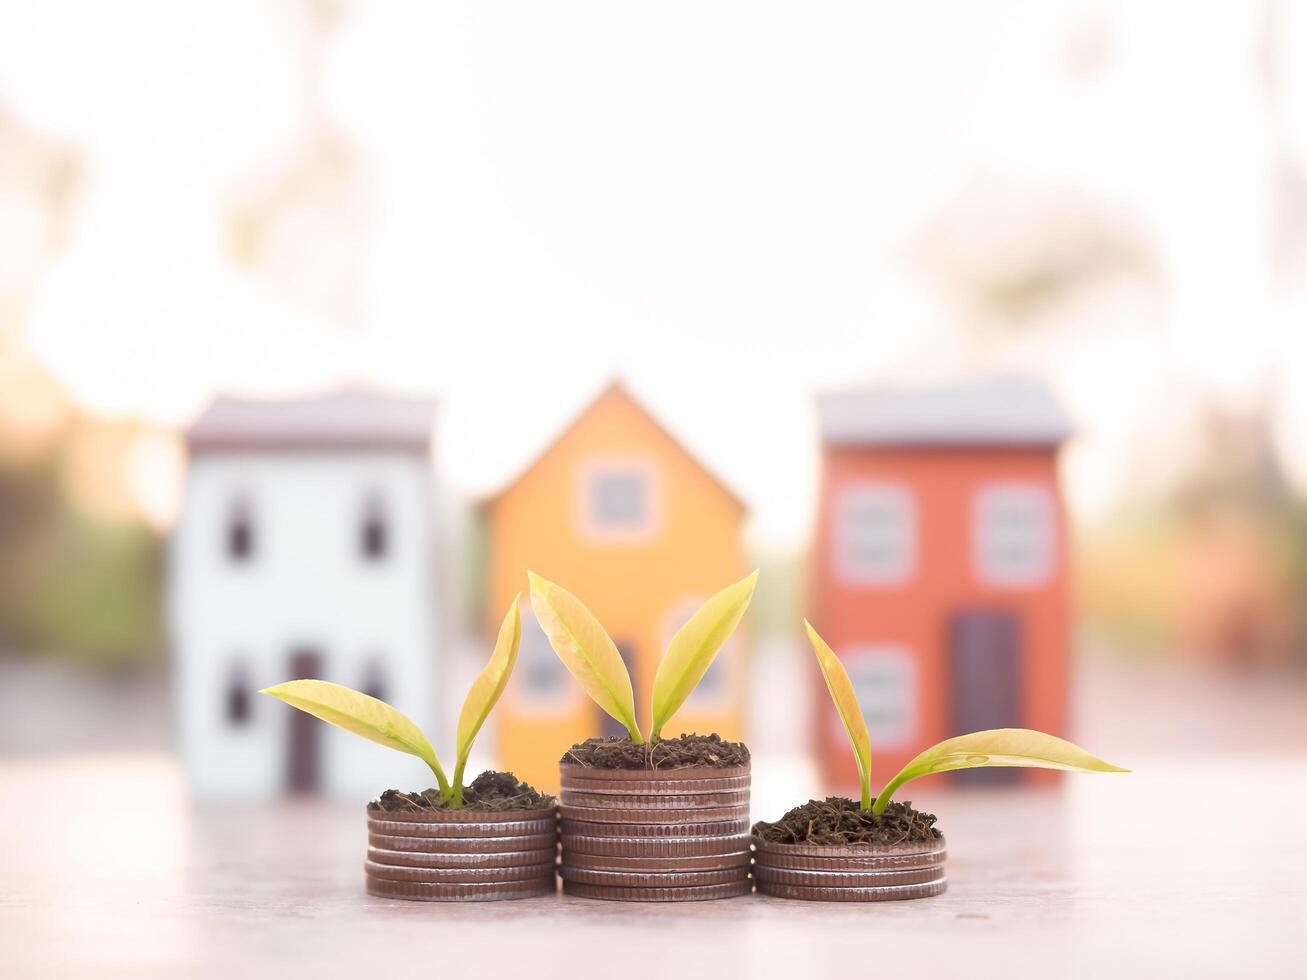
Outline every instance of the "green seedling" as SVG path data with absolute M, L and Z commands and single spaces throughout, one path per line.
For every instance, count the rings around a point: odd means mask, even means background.
M 646 741 L 638 727 L 631 678 L 617 648 L 601 624 L 575 595 L 529 571 L 532 607 L 556 654 L 596 704 L 626 728 L 635 744 Z M 673 636 L 656 673 L 652 695 L 650 741 L 661 739 L 664 726 L 690 695 L 742 618 L 751 600 L 758 571 L 712 596 Z
M 861 783 L 861 808 L 878 815 L 884 812 L 896 790 L 908 781 L 933 773 L 972 768 L 993 767 L 1025 767 L 1087 772 L 1129 772 L 1090 754 L 1072 743 L 1057 737 L 1029 729 L 998 729 L 975 732 L 944 740 L 924 750 L 904 766 L 885 786 L 873 802 L 871 791 L 871 743 L 865 720 L 847 673 L 842 663 L 813 627 L 805 620 L 805 626 L 828 690 L 853 748 Z
M 460 713 L 456 738 L 456 765 L 452 782 L 448 779 L 432 746 L 420 728 L 406 716 L 385 702 L 344 686 L 321 680 L 293 680 L 265 689 L 259 693 L 269 694 L 322 720 L 372 741 L 417 757 L 428 764 L 436 778 L 441 799 L 456 809 L 463 805 L 463 781 L 465 766 L 474 741 L 493 707 L 506 688 L 518 655 L 521 631 L 519 594 L 513 600 L 499 631 L 495 647 L 489 661 L 473 682 Z

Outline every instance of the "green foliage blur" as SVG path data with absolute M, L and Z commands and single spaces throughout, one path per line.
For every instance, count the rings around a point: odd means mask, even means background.
M 164 652 L 161 604 L 162 544 L 159 534 L 142 522 L 97 519 L 81 512 L 65 493 L 60 476 L 65 464 L 63 447 L 56 443 L 33 464 L 0 459 L 0 654 L 46 656 L 93 667 L 118 668 L 162 663 Z

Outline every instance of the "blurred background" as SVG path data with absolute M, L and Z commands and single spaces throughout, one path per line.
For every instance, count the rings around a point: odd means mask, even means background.
M 803 12 L 759 4 L 435 6 L 344 2 L 78 3 L 0 4 L 0 763 L 90 753 L 176 766 L 166 545 L 183 512 L 191 454 L 185 433 L 217 395 L 296 400 L 343 388 L 436 402 L 431 460 L 437 523 L 436 745 L 448 745 L 455 708 L 500 616 L 487 507 L 615 380 L 741 503 L 740 570 L 763 569 L 749 624 L 746 711 L 738 734 L 812 783 L 814 669 L 801 639 L 820 492 L 818 392 L 874 383 L 929 385 L 996 373 L 1038 379 L 1059 401 L 1072 431 L 1057 460 L 1068 529 L 1070 735 L 1113 761 L 1213 751 L 1301 754 L 1307 743 L 1307 109 L 1307 8 L 1288 3 L 831 4 Z

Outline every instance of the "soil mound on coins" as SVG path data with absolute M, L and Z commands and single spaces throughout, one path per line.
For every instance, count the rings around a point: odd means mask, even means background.
M 507 772 L 486 771 L 480 774 L 464 791 L 463 810 L 498 812 L 518 810 L 532 810 L 554 806 L 554 797 L 544 794 Z M 441 800 L 438 789 L 431 788 L 418 793 L 406 793 L 393 789 L 386 790 L 379 799 L 369 803 L 369 809 L 392 812 L 431 811 L 452 809 L 447 801 Z
M 727 741 L 716 734 L 700 735 L 691 733 L 674 738 L 665 738 L 636 745 L 628 736 L 590 739 L 573 745 L 561 759 L 560 764 L 602 769 L 641 770 L 670 770 L 690 768 L 733 768 L 748 765 L 750 760 L 749 750 L 743 743 Z
M 766 842 L 789 844 L 841 845 L 861 843 L 887 845 L 909 842 L 923 842 L 938 839 L 943 835 L 934 827 L 937 817 L 917 810 L 908 802 L 892 801 L 880 816 L 861 809 L 855 801 L 841 797 L 829 797 L 823 801 L 812 800 L 787 812 L 780 820 L 771 823 L 760 821 L 753 826 L 753 834 Z

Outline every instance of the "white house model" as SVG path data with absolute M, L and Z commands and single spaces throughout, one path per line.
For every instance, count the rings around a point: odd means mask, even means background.
M 190 462 L 185 501 L 171 544 L 168 587 L 176 715 L 185 767 L 193 792 L 202 798 L 257 799 L 288 792 L 324 792 L 347 798 L 366 799 L 390 787 L 424 788 L 422 764 L 335 729 L 256 691 L 287 679 L 322 677 L 391 701 L 428 731 L 436 713 L 437 564 L 435 560 L 434 485 L 429 449 L 434 403 L 353 391 L 295 401 L 216 400 L 187 432 Z

